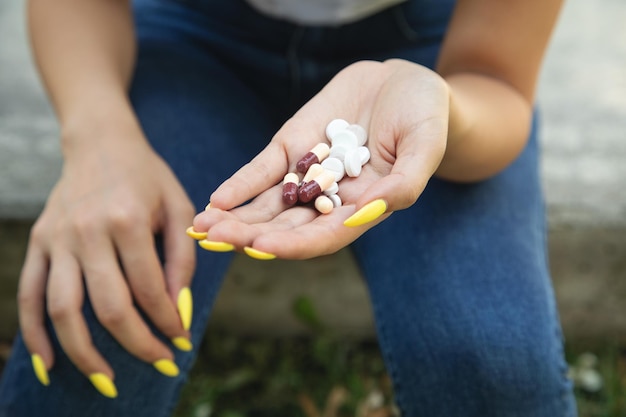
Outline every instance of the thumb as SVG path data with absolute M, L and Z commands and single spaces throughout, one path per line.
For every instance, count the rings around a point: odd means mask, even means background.
M 442 118 L 433 118 L 425 121 L 396 140 L 396 158 L 389 174 L 372 183 L 361 195 L 356 202 L 355 208 L 356 212 L 343 223 L 347 226 L 356 227 L 377 219 L 384 214 L 407 208 L 414 204 L 439 166 L 445 152 L 447 132 L 447 121 Z

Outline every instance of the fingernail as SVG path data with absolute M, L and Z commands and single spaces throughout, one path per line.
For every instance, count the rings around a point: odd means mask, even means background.
M 185 330 L 189 330 L 191 325 L 193 308 L 192 295 L 190 289 L 187 287 L 181 289 L 178 295 L 177 302 L 177 306 L 183 327 Z
M 244 252 L 249 256 L 255 259 L 262 260 L 271 260 L 276 258 L 276 255 L 266 252 L 261 251 L 247 246 L 245 247 L 244 248 Z
M 161 359 L 153 363 L 153 365 L 158 371 L 167 376 L 172 377 L 176 377 L 179 373 L 179 369 L 176 364 L 172 361 L 168 359 Z
M 117 390 L 112 380 L 106 375 L 102 373 L 94 373 L 89 376 L 89 379 L 93 385 L 100 393 L 106 397 L 111 398 L 117 397 Z
M 191 342 L 188 338 L 184 337 L 177 337 L 172 339 L 172 342 L 175 347 L 182 351 L 183 351 L 187 352 L 192 350 L 193 346 Z
M 198 240 L 206 239 L 207 235 L 207 232 L 198 232 L 194 230 L 193 226 L 189 226 L 186 230 L 187 235 L 192 238 Z
M 204 249 L 211 251 L 218 252 L 229 252 L 234 250 L 234 245 L 226 242 L 222 242 L 210 241 L 205 239 L 198 242 L 200 246 Z
M 48 373 L 45 364 L 43 360 L 39 354 L 31 354 L 31 360 L 35 375 L 39 381 L 42 385 L 47 386 L 50 384 Z
M 344 225 L 350 227 L 356 227 L 370 222 L 376 219 L 386 212 L 387 208 L 387 203 L 382 199 L 377 199 L 367 204 L 347 219 L 344 221 Z
M 210 202 L 206 205 L 205 210 L 205 211 L 210 209 L 211 208 L 211 204 Z

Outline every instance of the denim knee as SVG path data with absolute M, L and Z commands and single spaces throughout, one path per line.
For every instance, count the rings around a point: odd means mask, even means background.
M 397 400 L 405 416 L 438 416 L 442 415 L 494 417 L 524 416 L 543 417 L 573 417 L 575 413 L 570 382 L 567 377 L 567 367 L 562 357 L 560 337 L 556 331 L 550 337 L 537 338 L 532 334 L 527 337 L 520 337 L 525 331 L 516 327 L 517 323 L 511 323 L 508 331 L 494 331 L 482 326 L 476 327 L 467 326 L 454 329 L 438 327 L 439 331 L 429 332 L 427 339 L 416 342 L 413 348 L 391 350 L 390 367 L 396 384 Z M 420 332 L 422 337 L 426 336 L 425 332 Z

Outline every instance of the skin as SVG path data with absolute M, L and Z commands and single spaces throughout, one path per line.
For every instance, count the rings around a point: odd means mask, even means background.
M 452 181 L 470 182 L 488 178 L 508 166 L 524 148 L 531 120 L 534 95 L 541 61 L 561 5 L 561 0 L 459 0 L 435 72 L 407 61 L 359 62 L 344 69 L 278 131 L 264 151 L 224 183 L 210 196 L 211 208 L 195 217 L 187 195 L 164 162 L 150 148 L 129 104 L 126 93 L 136 53 L 128 1 L 29 0 L 29 19 L 34 55 L 60 122 L 64 170 L 32 232 L 20 281 L 19 296 L 20 324 L 28 351 L 40 354 L 48 370 L 55 359 L 43 322 L 46 307 L 64 350 L 83 373 L 101 372 L 113 378 L 113 370 L 94 347 L 79 308 L 88 295 L 100 321 L 127 350 L 146 362 L 173 357 L 171 351 L 151 334 L 131 303 L 135 299 L 160 331 L 169 337 L 186 336 L 174 305 L 179 289 L 189 285 L 194 266 L 194 242 L 184 234 L 192 220 L 196 231 L 208 231 L 208 240 L 233 243 L 239 251 L 246 245 L 284 258 L 303 259 L 335 252 L 393 213 L 415 203 L 432 175 Z M 340 194 L 345 205 L 324 216 L 306 207 L 288 207 L 281 202 L 282 178 L 308 150 L 323 139 L 323 129 L 330 120 L 339 117 L 369 128 L 371 159 L 357 179 L 342 179 Z M 388 203 L 387 213 L 371 223 L 353 228 L 344 227 L 343 221 L 364 205 L 381 197 Z M 153 235 L 156 231 L 164 233 L 166 264 L 162 269 L 154 252 Z M 126 275 L 119 269 L 116 253 L 120 256 Z M 87 294 L 82 291 L 82 273 L 86 282 Z

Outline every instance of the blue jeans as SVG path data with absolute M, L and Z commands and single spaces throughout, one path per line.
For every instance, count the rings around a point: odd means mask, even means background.
M 359 238 L 352 246 L 371 296 L 379 342 L 404 417 L 571 417 L 576 414 L 571 385 L 567 378 L 558 316 L 547 267 L 545 213 L 538 172 L 538 147 L 535 124 L 526 150 L 502 173 L 482 183 L 463 185 L 432 179 L 416 205 L 397 213 Z M 355 23 L 338 27 L 303 27 L 261 16 L 240 0 L 222 2 L 207 0 L 140 0 L 135 3 L 139 56 L 130 96 L 145 132 L 155 149 L 170 164 L 199 211 L 203 209 L 212 190 L 262 149 L 281 124 L 345 65 L 361 59 L 405 58 L 433 68 L 454 2 L 410 1 Z M 96 345 L 115 370 L 119 396 L 114 401 L 101 396 L 70 363 L 55 339 L 56 363 L 50 371 L 51 385 L 44 388 L 36 379 L 19 335 L 0 387 L 0 417 L 64 416 L 153 417 L 170 415 L 196 355 L 174 350 L 182 375 L 169 379 L 124 351 L 99 324 L 89 304 L 84 308 Z M 201 251 L 192 288 L 194 299 L 193 344 L 198 347 L 231 255 Z

